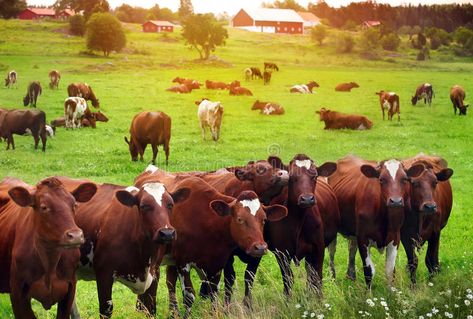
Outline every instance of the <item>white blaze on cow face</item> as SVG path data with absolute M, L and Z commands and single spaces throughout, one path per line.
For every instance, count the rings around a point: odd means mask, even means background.
M 396 160 L 392 159 L 394 160 L 390 160 L 384 163 L 384 165 L 388 171 L 393 180 L 395 180 L 395 177 L 398 170 L 400 166 L 400 162 Z
M 154 166 L 156 165 L 151 164 L 150 165 L 149 164 L 145 170 L 145 172 L 148 172 L 152 174 L 156 172 L 158 169 L 158 167 Z
M 143 185 L 143 189 L 153 197 L 159 206 L 162 206 L 162 198 L 164 194 L 166 191 L 164 185 L 161 183 L 147 183 Z
M 249 208 L 250 212 L 253 216 L 256 216 L 256 214 L 260 207 L 261 207 L 260 202 L 258 198 L 254 198 L 256 199 L 248 200 L 241 200 L 240 203 L 241 203 L 243 207 L 245 207 Z
M 133 186 L 129 186 L 126 188 L 124 189 L 130 193 L 137 192 L 139 192 L 139 189 L 137 187 Z
M 307 160 L 296 160 L 295 162 L 296 166 L 300 167 L 301 168 L 305 167 L 308 171 L 310 169 L 312 162 L 311 164 L 311 160 L 305 159 Z

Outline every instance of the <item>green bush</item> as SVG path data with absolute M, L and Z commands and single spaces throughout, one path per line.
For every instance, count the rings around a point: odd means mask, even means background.
M 442 44 L 442 43 L 438 35 L 434 35 L 430 37 L 430 49 L 433 50 L 437 50 Z
M 126 43 L 126 39 L 124 31 L 118 19 L 109 13 L 96 13 L 92 15 L 87 23 L 87 48 L 91 50 L 103 51 L 104 56 L 108 56 L 111 51 L 119 51 L 125 47 Z
M 84 35 L 86 31 L 86 26 L 84 17 L 81 15 L 74 15 L 69 18 L 69 30 L 70 34 L 78 36 L 84 36 Z
M 321 24 L 316 26 L 311 29 L 311 37 L 313 41 L 319 43 L 317 44 L 322 45 L 323 41 L 327 36 L 328 32 L 327 33 L 327 28 L 323 25 Z
M 337 38 L 337 42 L 336 46 L 337 52 L 342 53 L 348 53 L 352 52 L 354 47 L 355 43 L 353 36 L 349 33 L 343 33 Z
M 370 28 L 363 31 L 360 41 L 360 47 L 365 51 L 372 51 L 378 48 L 380 44 L 380 32 L 378 29 L 374 28 Z
M 465 47 L 469 40 L 473 38 L 473 31 L 465 27 L 459 27 L 455 32 L 454 38 L 456 42 L 464 47 Z
M 389 33 L 381 38 L 381 45 L 384 50 L 395 51 L 397 50 L 401 42 L 401 40 L 399 36 L 395 33 Z

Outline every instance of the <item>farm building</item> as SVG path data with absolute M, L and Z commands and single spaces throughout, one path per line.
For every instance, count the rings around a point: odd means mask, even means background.
M 143 30 L 143 32 L 173 32 L 174 26 L 172 23 L 167 21 L 150 20 L 142 24 Z
M 242 9 L 232 18 L 232 26 L 250 31 L 257 32 L 280 33 L 301 34 L 303 33 L 304 21 L 302 17 L 295 11 L 290 9 L 254 8 L 256 9 Z
M 18 15 L 18 19 L 27 20 L 31 20 L 47 18 L 65 20 L 71 16 L 75 15 L 74 10 L 67 9 L 57 12 L 51 8 L 27 8 Z
M 368 29 L 374 27 L 380 26 L 381 24 L 381 22 L 376 20 L 367 20 L 369 21 L 364 21 L 362 24 L 362 29 Z
M 310 28 L 316 26 L 320 24 L 320 18 L 319 18 L 312 13 L 310 12 L 297 12 L 297 13 L 304 21 L 303 25 L 305 29 L 306 28 Z

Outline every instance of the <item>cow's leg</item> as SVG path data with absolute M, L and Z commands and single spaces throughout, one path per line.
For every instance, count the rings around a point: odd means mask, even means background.
M 158 146 L 155 144 L 151 144 L 153 155 L 152 160 L 152 164 L 155 165 L 156 163 L 156 159 L 158 152 Z
M 155 278 L 148 289 L 146 290 L 144 294 L 138 296 L 138 299 L 136 305 L 136 310 L 142 312 L 143 312 L 148 315 L 154 316 L 156 313 L 156 298 L 158 282 L 159 278 Z M 159 276 L 159 272 L 157 270 L 157 276 Z
M 370 252 L 368 247 L 367 242 L 364 241 L 360 239 L 358 239 L 358 247 L 362 261 L 365 279 L 366 284 L 368 289 L 371 290 L 372 279 L 373 279 L 375 272 L 375 268 L 370 256 Z
M 358 247 L 356 239 L 349 239 L 348 248 L 349 246 L 348 270 L 347 268 L 347 270 L 346 277 L 351 280 L 356 280 L 355 258 Z
M 252 297 L 251 292 L 253 285 L 257 269 L 261 260 L 261 258 L 251 258 L 249 262 L 245 271 L 245 295 L 243 301 L 244 305 L 251 310 L 252 306 Z
M 236 278 L 236 274 L 233 265 L 234 261 L 234 257 L 232 254 L 228 260 L 224 268 L 224 278 L 225 292 L 225 296 L 224 300 L 226 306 L 227 305 L 231 302 L 233 291 L 232 289 Z M 201 286 L 201 296 L 202 294 L 202 287 L 204 286 Z
M 11 290 L 10 296 L 12 307 L 13 313 L 15 318 L 36 319 L 36 317 L 31 307 L 31 299 L 27 295 L 29 288 L 25 285 L 19 283 L 19 284 L 12 287 Z M 15 281 L 10 281 L 13 282 Z
M 59 319 L 69 319 L 71 315 L 72 305 L 75 304 L 75 300 L 76 282 L 75 282 L 70 285 L 70 286 L 68 291 L 66 295 L 63 299 L 59 300 L 57 308 L 57 314 L 56 318 Z
M 9 133 L 7 136 L 7 150 L 9 150 L 11 144 L 13 151 L 15 148 L 13 136 L 13 134 Z
M 428 247 L 425 259 L 425 262 L 429 272 L 429 275 L 432 276 L 436 273 L 440 271 L 440 267 L 438 257 L 439 245 L 440 233 L 433 233 L 431 237 L 428 240 Z
M 321 247 L 313 247 L 313 253 L 305 257 L 306 265 L 307 281 L 308 289 L 314 292 L 321 297 L 322 291 L 322 274 L 324 255 L 325 249 L 324 245 L 320 245 Z
M 173 318 L 177 316 L 178 318 L 179 316 L 178 305 L 176 295 L 176 284 L 178 275 L 177 272 L 177 268 L 174 266 L 168 266 L 166 269 L 166 281 L 168 290 L 169 298 L 169 305 L 170 317 Z
M 407 268 L 409 272 L 411 281 L 412 284 L 416 284 L 416 272 L 418 264 L 418 260 L 417 256 L 415 252 L 414 238 L 409 233 L 403 235 L 403 233 L 401 230 L 401 239 L 408 261 Z
M 39 141 L 39 134 L 38 129 L 32 129 L 32 134 L 34 139 L 35 149 L 39 148 L 38 147 Z
M 385 111 L 383 106 L 382 108 L 383 122 L 385 119 Z
M 96 276 L 96 280 L 99 302 L 99 310 L 101 318 L 110 318 L 113 312 L 112 291 L 113 281 L 113 277 L 111 273 L 98 273 Z
M 388 281 L 388 285 L 392 285 L 394 280 L 395 263 L 396 261 L 399 244 L 397 246 L 393 243 L 395 242 L 391 242 L 387 245 L 386 250 L 385 272 Z
M 205 126 L 202 122 L 200 124 L 202 133 L 202 137 L 204 141 L 205 139 Z
M 284 294 L 288 297 L 290 297 L 293 283 L 294 281 L 294 276 L 291 267 L 291 258 L 285 254 L 281 252 L 276 252 L 275 254 L 282 276 L 284 287 Z
M 169 145 L 169 141 L 167 141 L 164 145 L 164 149 L 166 160 L 166 166 L 168 165 L 168 161 L 170 150 Z
M 41 131 L 40 135 L 42 144 L 42 151 L 45 152 L 46 148 L 47 136 L 47 132 L 45 128 L 44 127 Z
M 398 125 L 400 122 L 400 113 L 398 110 Z
M 147 144 L 142 145 L 141 143 L 138 143 L 139 147 L 138 148 L 138 152 L 140 156 L 140 160 L 143 161 L 144 161 L 144 153 L 146 149 L 147 145 Z
M 181 282 L 181 286 L 182 290 L 185 309 L 185 313 L 183 318 L 189 318 L 192 306 L 195 300 L 195 293 L 192 282 L 190 276 L 190 266 L 185 268 L 181 268 L 178 272 L 179 278 Z M 210 283 L 211 298 L 214 292 L 213 291 L 212 283 Z
M 336 251 L 337 240 L 336 236 L 335 239 L 328 245 L 329 257 L 329 264 L 332 275 L 332 276 L 335 280 L 336 276 L 336 273 L 334 260 Z

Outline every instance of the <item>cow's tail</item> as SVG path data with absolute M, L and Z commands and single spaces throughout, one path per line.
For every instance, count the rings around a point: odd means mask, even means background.
M 171 136 L 171 118 L 164 120 L 164 124 L 165 140 L 165 148 L 169 147 L 169 144 Z

